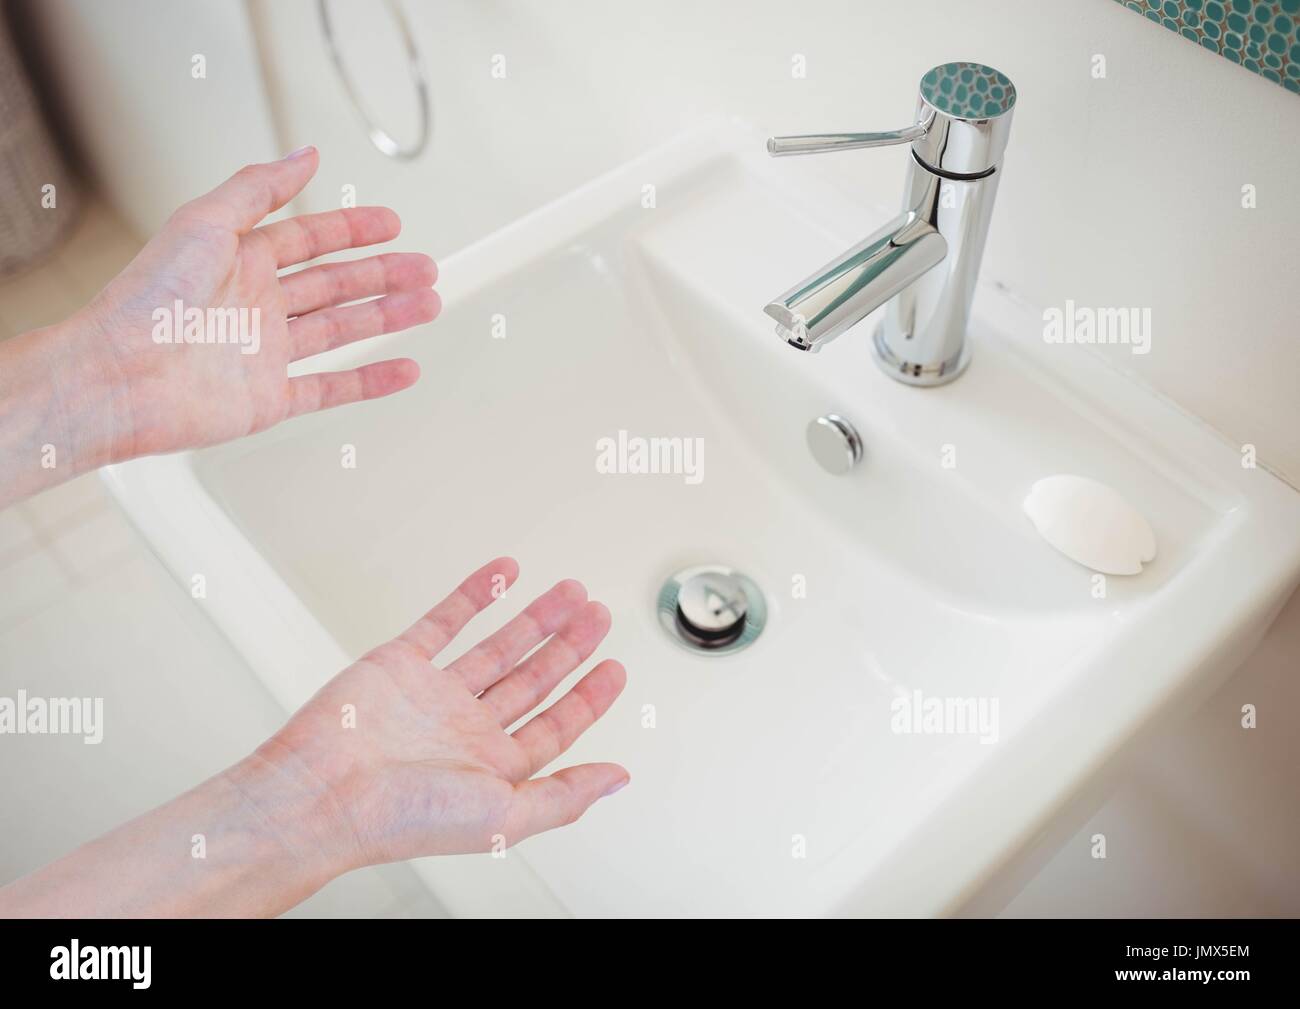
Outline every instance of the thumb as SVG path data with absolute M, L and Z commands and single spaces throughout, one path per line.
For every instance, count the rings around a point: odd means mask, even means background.
M 319 162 L 319 154 L 315 147 L 306 146 L 275 162 L 247 165 L 215 188 L 182 207 L 183 214 L 239 234 L 249 232 L 266 216 L 282 207 L 299 194 L 316 172 Z
M 527 780 L 516 785 L 504 832 L 509 844 L 513 845 L 531 835 L 575 822 L 598 800 L 622 788 L 630 779 L 627 771 L 616 763 L 589 763 L 566 768 L 545 777 Z

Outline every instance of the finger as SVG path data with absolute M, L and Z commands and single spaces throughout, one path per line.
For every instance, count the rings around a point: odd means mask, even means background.
M 589 657 L 607 634 L 611 622 L 609 610 L 599 602 L 588 602 L 574 613 L 565 625 L 540 648 L 482 694 L 481 700 L 492 708 L 503 728 L 516 721 L 546 698 L 559 682 Z
M 349 208 L 298 216 L 263 226 L 257 230 L 270 242 L 280 268 L 303 262 L 331 252 L 371 245 L 391 240 L 400 233 L 401 225 L 398 215 L 388 207 L 371 207 Z
M 470 575 L 448 596 L 436 605 L 398 638 L 419 650 L 429 661 L 450 642 L 476 614 L 482 611 L 505 592 L 517 579 L 519 571 L 517 562 L 510 557 L 500 557 L 486 564 Z
M 347 371 L 314 373 L 291 378 L 288 384 L 290 400 L 289 405 L 290 417 L 365 400 L 386 396 L 411 386 L 419 378 L 419 365 L 411 359 L 394 359 L 371 364 Z
M 586 589 L 578 581 L 566 580 L 557 584 L 530 603 L 520 614 L 447 667 L 460 675 L 470 690 L 476 694 L 495 683 L 531 649 L 561 628 L 587 599 Z
M 242 235 L 253 229 L 264 217 L 285 205 L 300 192 L 315 173 L 320 157 L 314 147 L 307 147 L 275 162 L 248 165 L 211 191 L 186 204 L 177 212 L 178 216 L 191 217 Z
M 437 292 L 426 286 L 415 290 L 402 291 L 357 304 L 325 309 L 308 313 L 290 321 L 288 328 L 294 360 L 315 355 L 342 345 L 386 333 L 399 331 L 429 322 L 436 317 L 441 308 L 441 300 Z
M 619 765 L 611 763 L 589 763 L 563 769 L 550 776 L 524 781 L 515 786 L 514 797 L 508 812 L 503 832 L 508 843 L 513 844 L 529 836 L 575 822 L 598 800 L 621 789 L 630 779 L 627 771 Z
M 321 309 L 379 295 L 433 286 L 437 276 L 437 266 L 429 256 L 419 253 L 391 253 L 366 258 L 355 262 L 323 264 L 279 278 L 289 316 L 299 316 Z
M 585 676 L 565 695 L 544 711 L 532 718 L 513 734 L 513 738 L 522 746 L 530 762 L 531 773 L 535 773 L 570 747 L 576 739 L 606 712 L 625 686 L 627 673 L 618 661 L 604 660 Z

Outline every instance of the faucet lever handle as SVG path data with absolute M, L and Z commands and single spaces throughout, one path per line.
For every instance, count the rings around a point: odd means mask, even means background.
M 882 132 L 819 134 L 773 137 L 767 140 L 767 150 L 770 156 L 783 156 L 822 153 L 896 145 L 913 142 L 924 137 L 929 127 L 928 123 L 922 122 L 902 129 Z

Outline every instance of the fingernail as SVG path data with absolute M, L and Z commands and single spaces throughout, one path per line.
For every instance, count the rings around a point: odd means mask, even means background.
M 625 778 L 612 786 L 603 793 L 601 797 L 607 797 L 614 794 L 626 786 L 629 782 L 631 778 Z
M 295 150 L 284 156 L 283 160 L 288 160 L 297 158 L 313 150 L 313 145 L 306 145 Z

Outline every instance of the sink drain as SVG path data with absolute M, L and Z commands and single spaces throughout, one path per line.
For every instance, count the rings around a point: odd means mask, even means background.
M 726 654 L 746 648 L 759 636 L 766 622 L 766 608 L 761 591 L 753 580 L 725 566 L 707 565 L 685 569 L 670 577 L 659 593 L 657 608 L 661 624 L 673 639 L 689 650 L 711 654 Z

